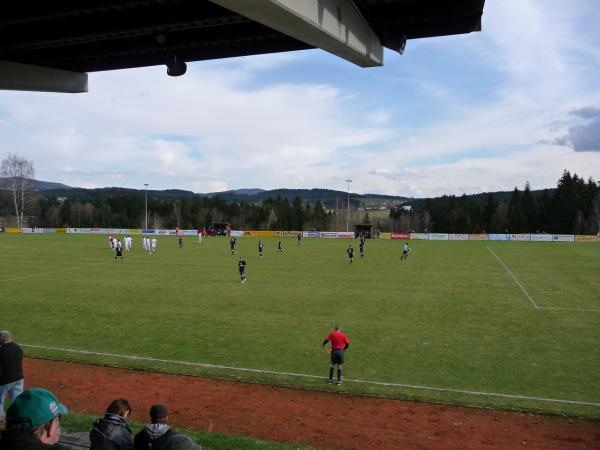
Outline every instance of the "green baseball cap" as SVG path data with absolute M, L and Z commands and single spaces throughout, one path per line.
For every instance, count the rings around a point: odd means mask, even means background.
M 7 425 L 21 425 L 21 428 L 27 429 L 32 428 L 48 423 L 60 415 L 64 415 L 68 414 L 68 409 L 60 403 L 54 394 L 48 390 L 40 388 L 34 388 L 23 392 L 17 397 L 8 409 L 6 413 L 6 421 Z

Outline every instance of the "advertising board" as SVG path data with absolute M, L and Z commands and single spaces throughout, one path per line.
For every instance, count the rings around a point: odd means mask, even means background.
M 230 236 L 233 237 L 242 237 L 244 236 L 244 232 L 240 230 L 231 230 L 230 232 Z
M 575 242 L 575 237 L 576 236 L 572 235 L 554 234 L 556 235 L 552 235 L 552 241 L 557 242 Z
M 81 228 L 67 228 L 66 231 L 69 234 L 76 234 L 89 233 L 89 229 Z M 83 231 L 86 230 L 88 231 Z
M 67 231 L 67 229 L 65 228 L 55 228 L 55 232 L 58 233 L 66 233 Z
M 274 231 L 264 230 L 246 230 L 248 231 L 244 231 L 244 236 L 249 237 L 272 237 L 276 236 Z
M 391 233 L 391 239 L 396 240 L 403 240 L 410 239 L 410 233 L 402 232 L 395 232 Z
M 575 237 L 575 241 L 578 242 L 597 242 L 597 236 L 593 235 L 576 235 Z
M 429 238 L 429 234 L 427 233 L 410 233 L 410 239 L 424 240 L 428 240 Z
M 387 232 L 380 232 L 378 238 L 381 239 L 391 239 L 391 234 L 393 233 Z
M 323 238 L 337 238 L 337 233 L 335 232 L 320 232 L 320 237 Z
M 489 240 L 488 235 L 489 234 L 469 234 L 469 240 Z
M 20 229 L 21 233 L 33 233 L 33 229 L 29 227 L 23 227 Z
M 531 237 L 531 241 L 538 242 L 550 242 L 553 240 L 553 236 L 548 234 L 532 234 Z
M 503 233 L 501 234 L 488 234 L 490 242 L 491 241 L 507 241 L 510 239 L 510 235 L 508 234 Z
M 446 233 L 430 233 L 429 236 L 429 240 L 434 240 L 438 241 L 445 240 L 449 240 L 449 235 Z
M 348 239 L 353 239 L 355 236 L 354 232 L 337 232 L 336 235 L 337 238 Z
M 298 233 L 300 233 L 300 231 L 275 231 L 275 236 L 278 237 L 297 237 Z
M 530 241 L 531 239 L 531 234 L 511 234 L 510 236 L 510 240 L 513 241 Z
M 318 231 L 305 231 L 304 233 L 303 231 L 303 236 L 309 238 L 319 238 L 320 236 L 320 232 Z
M 9 233 L 20 233 L 21 231 L 21 229 L 17 227 L 9 227 L 5 228 L 5 231 Z
M 449 234 L 448 237 L 449 240 L 467 240 L 469 239 L 469 235 L 467 234 Z

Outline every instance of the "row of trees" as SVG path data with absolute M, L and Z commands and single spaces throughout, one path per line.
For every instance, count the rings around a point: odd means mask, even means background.
M 467 196 L 445 196 L 426 200 L 409 212 L 399 209 L 392 210 L 390 214 L 392 228 L 399 230 L 415 229 L 436 232 L 463 233 L 479 233 L 484 231 L 494 233 L 523 233 L 536 232 L 582 234 L 596 234 L 600 227 L 600 186 L 590 178 L 587 182 L 576 174 L 571 175 L 569 171 L 564 171 L 555 189 L 532 192 L 528 182 L 522 191 L 516 188 L 509 194 L 495 193 Z
M 228 202 L 217 196 L 175 199 L 148 197 L 148 227 L 153 228 L 173 228 L 194 229 L 198 227 L 207 227 L 216 222 L 229 222 L 237 229 L 264 229 L 279 230 L 328 229 L 335 214 L 326 212 L 320 201 L 313 204 L 305 203 L 298 196 L 291 203 L 285 198 L 269 198 L 261 204 Z M 97 197 L 90 200 L 80 200 L 76 198 L 58 199 L 54 197 L 45 198 L 39 195 L 29 206 L 29 226 L 44 227 L 94 227 L 145 228 L 146 216 L 145 199 L 143 194 L 123 194 L 106 197 Z M 0 215 L 10 210 L 8 203 L 0 201 Z
M 591 179 L 586 181 L 565 171 L 560 178 L 554 190 L 531 191 L 528 182 L 523 190 L 516 188 L 510 193 L 494 193 L 474 195 L 448 196 L 412 202 L 412 209 L 408 211 L 402 208 L 392 209 L 388 218 L 377 218 L 373 224 L 382 231 L 405 231 L 409 230 L 458 233 L 503 232 L 517 233 L 540 232 L 557 233 L 596 234 L 600 227 L 600 185 Z M 6 178 L 5 188 L 0 193 L 0 216 L 15 216 L 16 226 L 57 227 L 97 227 L 144 228 L 146 220 L 145 196 L 141 191 L 115 191 L 91 196 L 84 190 L 75 190 L 64 199 L 27 191 L 27 183 L 34 173 L 32 162 L 11 153 L 1 164 L 1 175 Z M 260 203 L 228 201 L 221 197 L 189 196 L 182 198 L 152 196 L 148 197 L 148 226 L 152 228 L 179 228 L 190 229 L 209 226 L 214 222 L 228 222 L 236 229 L 301 230 L 311 229 L 328 230 L 340 227 L 346 220 L 345 212 L 340 215 L 326 210 L 320 200 L 310 204 L 297 196 L 291 202 L 285 197 L 268 198 Z M 351 227 L 356 223 L 369 223 L 369 217 L 354 214 L 350 222 Z

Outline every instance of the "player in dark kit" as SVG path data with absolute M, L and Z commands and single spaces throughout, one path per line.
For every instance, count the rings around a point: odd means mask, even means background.
M 241 281 L 241 283 L 245 283 L 246 281 L 246 277 L 245 273 L 246 265 L 247 265 L 245 260 L 241 257 L 240 258 L 238 262 L 238 268 Z
M 301 243 L 302 237 L 302 233 L 298 233 L 297 238 L 297 242 L 299 246 Z
M 350 264 L 351 263 L 353 263 L 354 250 L 351 244 L 350 244 L 347 250 L 348 255 Z
M 179 248 L 182 248 L 183 246 L 183 236 L 182 234 L 178 234 L 178 236 L 177 236 Z
M 365 242 L 364 237 L 361 236 L 359 244 L 360 256 L 361 259 L 363 259 L 364 255 L 364 244 Z
M 258 252 L 260 257 L 262 258 L 263 256 L 263 244 L 261 240 L 259 240 L 258 245 Z
M 333 383 L 333 375 L 335 366 L 337 365 L 337 385 L 342 385 L 342 368 L 344 361 L 344 353 L 348 348 L 350 344 L 346 335 L 341 331 L 340 326 L 336 324 L 333 332 L 326 337 L 322 345 L 325 346 L 331 340 L 331 362 L 329 372 L 328 384 Z
M 115 259 L 116 261 L 118 257 L 120 257 L 122 262 L 124 262 L 122 245 L 120 240 L 117 240 L 115 248 L 116 252 L 114 260 Z
M 283 245 L 281 239 L 279 239 L 278 242 L 278 248 L 277 252 L 282 254 L 283 252 Z
M 234 253 L 235 255 L 236 246 L 237 242 L 235 237 L 232 237 L 230 240 L 230 248 L 232 256 Z

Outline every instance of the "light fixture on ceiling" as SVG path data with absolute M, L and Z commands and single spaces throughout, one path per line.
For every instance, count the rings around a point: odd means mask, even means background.
M 166 64 L 167 68 L 167 74 L 174 77 L 176 76 L 180 76 L 186 73 L 187 67 L 186 63 L 184 61 L 178 60 L 175 55 L 168 59 Z

